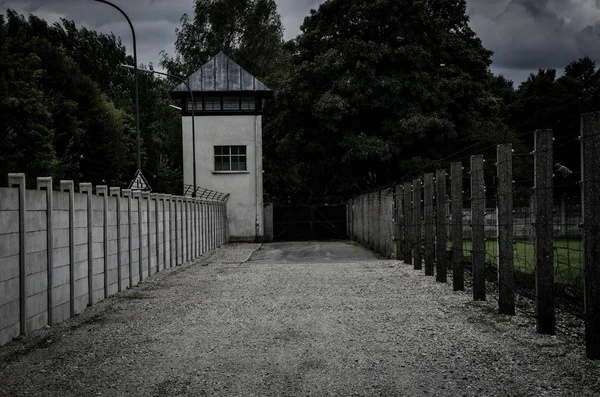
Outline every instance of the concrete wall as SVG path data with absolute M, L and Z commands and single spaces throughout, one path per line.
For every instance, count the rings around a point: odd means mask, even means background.
M 195 116 L 195 122 L 196 162 L 197 186 L 221 192 L 231 194 L 227 211 L 229 233 L 231 241 L 255 241 L 264 235 L 263 214 L 262 138 L 262 117 L 258 115 L 222 115 L 218 116 Z M 214 172 L 214 146 L 245 145 L 247 149 L 247 171 L 221 172 Z M 192 118 L 188 116 L 182 119 L 183 142 L 184 185 L 193 185 L 193 173 Z
M 394 251 L 394 195 L 391 189 L 381 191 L 367 194 L 355 198 L 347 202 L 347 230 L 348 234 L 351 238 L 370 250 L 374 251 L 387 258 L 391 258 Z
M 209 250 L 215 249 L 226 242 L 226 204 L 168 195 L 132 195 L 130 191 L 98 186 L 94 195 L 90 185 L 84 183 L 76 194 L 71 181 L 61 181 L 61 191 L 24 189 L 26 180 L 22 174 L 10 174 L 11 187 L 0 189 L 0 345 L 6 344 L 15 337 L 64 320 L 84 310 L 89 305 L 103 300 L 120 291 L 138 284 L 142 280 L 162 270 L 193 260 Z M 52 180 L 40 177 L 38 185 L 43 178 L 52 189 Z

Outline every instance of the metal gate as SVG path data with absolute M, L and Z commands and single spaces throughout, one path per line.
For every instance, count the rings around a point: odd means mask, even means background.
M 346 223 L 346 205 L 340 205 L 331 206 L 327 205 L 274 205 L 273 212 L 274 241 L 295 241 L 318 240 L 335 240 L 347 238 Z

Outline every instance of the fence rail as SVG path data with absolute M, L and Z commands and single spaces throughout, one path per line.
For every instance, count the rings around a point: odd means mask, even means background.
M 64 320 L 81 312 L 87 307 L 138 283 L 160 271 L 193 260 L 201 255 L 226 243 L 228 239 L 226 212 L 226 202 L 215 196 L 213 200 L 158 194 L 140 193 L 97 185 L 94 193 L 91 184 L 81 183 L 77 194 L 72 181 L 60 181 L 60 191 L 52 191 L 52 178 L 38 178 L 37 190 L 26 190 L 24 174 L 9 174 L 9 188 L 0 188 L 0 345 L 7 343 L 15 337 Z
M 474 300 L 486 300 L 486 281 L 496 282 L 499 313 L 510 315 L 515 314 L 515 290 L 527 290 L 536 300 L 537 331 L 541 333 L 555 334 L 555 305 L 564 298 L 579 307 L 585 319 L 587 355 L 593 359 L 600 359 L 600 112 L 582 115 L 581 133 L 553 138 L 553 130 L 537 130 L 532 147 L 515 151 L 511 144 L 498 145 L 495 157 L 474 153 L 467 164 L 458 160 L 451 164 L 451 174 L 445 169 L 437 169 L 435 174 L 425 173 L 394 187 L 356 197 L 347 203 L 348 233 L 355 241 L 387 257 L 400 259 L 420 270 L 422 257 L 426 275 L 435 276 L 438 282 L 446 282 L 448 269 L 451 265 L 454 290 L 464 290 L 464 271 L 469 270 Z M 580 159 L 569 159 L 576 172 L 554 161 L 561 148 L 575 143 L 580 147 Z

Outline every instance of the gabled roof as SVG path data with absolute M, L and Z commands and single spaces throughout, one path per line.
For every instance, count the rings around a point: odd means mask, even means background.
M 193 92 L 240 92 L 244 91 L 255 92 L 270 92 L 270 89 L 243 68 L 228 57 L 222 51 L 210 60 L 197 71 L 185 79 Z M 173 93 L 179 92 L 184 93 L 188 92 L 187 87 L 182 83 L 173 89 Z

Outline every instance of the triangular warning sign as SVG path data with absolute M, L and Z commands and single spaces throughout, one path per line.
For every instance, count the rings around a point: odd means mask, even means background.
M 149 184 L 146 179 L 143 175 L 141 171 L 142 170 L 137 170 L 137 171 L 134 178 L 130 184 L 129 189 L 133 191 L 140 191 L 151 192 L 152 190 Z

